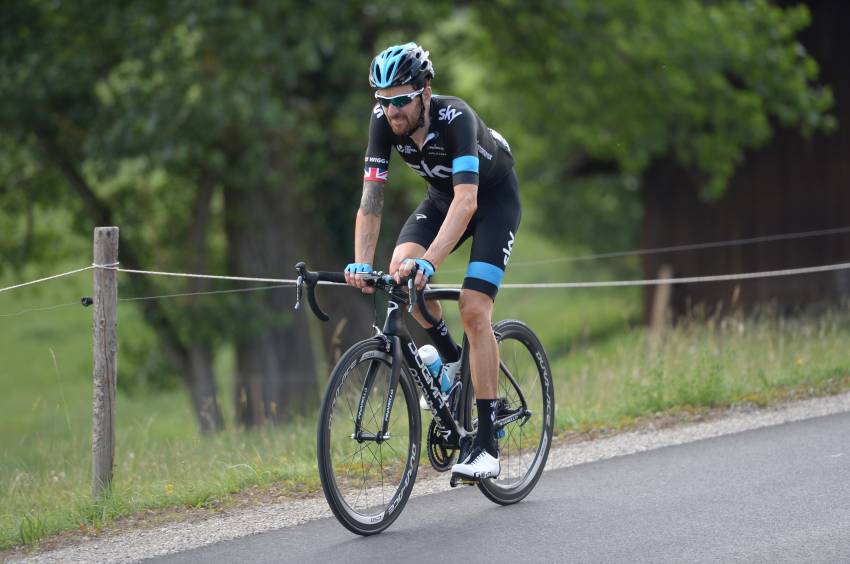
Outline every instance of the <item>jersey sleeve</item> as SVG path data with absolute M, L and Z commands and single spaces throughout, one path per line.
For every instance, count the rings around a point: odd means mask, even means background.
M 449 121 L 449 127 L 453 141 L 452 146 L 452 182 L 454 186 L 461 184 L 479 184 L 479 168 L 477 119 L 469 107 L 464 105 L 457 108 L 450 106 L 441 110 L 442 118 Z
M 386 182 L 388 177 L 388 168 L 392 144 L 391 133 L 383 108 L 379 104 L 375 104 L 370 121 L 368 146 L 365 157 L 364 174 L 364 181 Z

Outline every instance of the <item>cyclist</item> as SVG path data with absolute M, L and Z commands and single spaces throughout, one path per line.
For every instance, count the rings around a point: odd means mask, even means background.
M 460 312 L 470 349 L 470 362 L 478 415 L 478 432 L 470 453 L 452 467 L 452 473 L 471 479 L 494 477 L 500 473 L 497 443 L 494 430 L 499 362 L 498 349 L 491 325 L 494 301 L 512 250 L 521 215 L 518 187 L 511 150 L 503 136 L 488 128 L 467 103 L 460 98 L 433 94 L 430 85 L 435 72 L 428 52 L 414 42 L 389 47 L 376 56 L 371 63 L 369 79 L 377 101 L 372 111 L 365 162 L 363 191 L 355 227 L 355 261 L 345 268 L 346 281 L 366 293 L 374 292 L 356 274 L 371 271 L 379 231 L 391 149 L 395 148 L 404 162 L 428 182 L 427 195 L 406 222 L 399 234 L 388 272 L 398 281 L 418 267 L 414 283 L 422 289 L 448 255 L 471 236 L 471 254 L 459 302 Z M 429 302 L 429 311 L 440 323 L 430 327 L 418 313 L 415 317 L 433 339 L 449 370 L 460 363 L 458 348 L 444 324 L 439 303 Z

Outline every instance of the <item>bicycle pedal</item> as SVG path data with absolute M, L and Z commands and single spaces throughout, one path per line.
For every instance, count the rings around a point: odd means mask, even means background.
M 478 481 L 467 476 L 458 474 L 452 474 L 450 481 L 450 486 L 454 488 L 460 486 L 473 486 L 477 485 Z

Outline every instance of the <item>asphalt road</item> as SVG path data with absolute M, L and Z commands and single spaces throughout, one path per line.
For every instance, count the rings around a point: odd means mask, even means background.
M 581 562 L 850 562 L 850 412 L 744 432 L 548 472 L 525 502 L 504 508 L 490 503 L 473 487 L 411 499 L 395 525 L 380 535 L 364 538 L 353 535 L 331 518 L 171 555 L 156 561 L 173 563 L 194 562 L 366 562 Z

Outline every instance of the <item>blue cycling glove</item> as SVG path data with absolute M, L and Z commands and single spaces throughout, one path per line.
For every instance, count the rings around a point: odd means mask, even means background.
M 346 266 L 345 271 L 354 276 L 359 273 L 372 273 L 372 266 L 367 263 L 351 263 Z
M 425 278 L 426 282 L 435 274 L 435 267 L 431 262 L 424 258 L 414 259 L 407 258 L 402 262 L 405 264 L 411 261 L 415 262 L 419 269 L 422 273 Z

